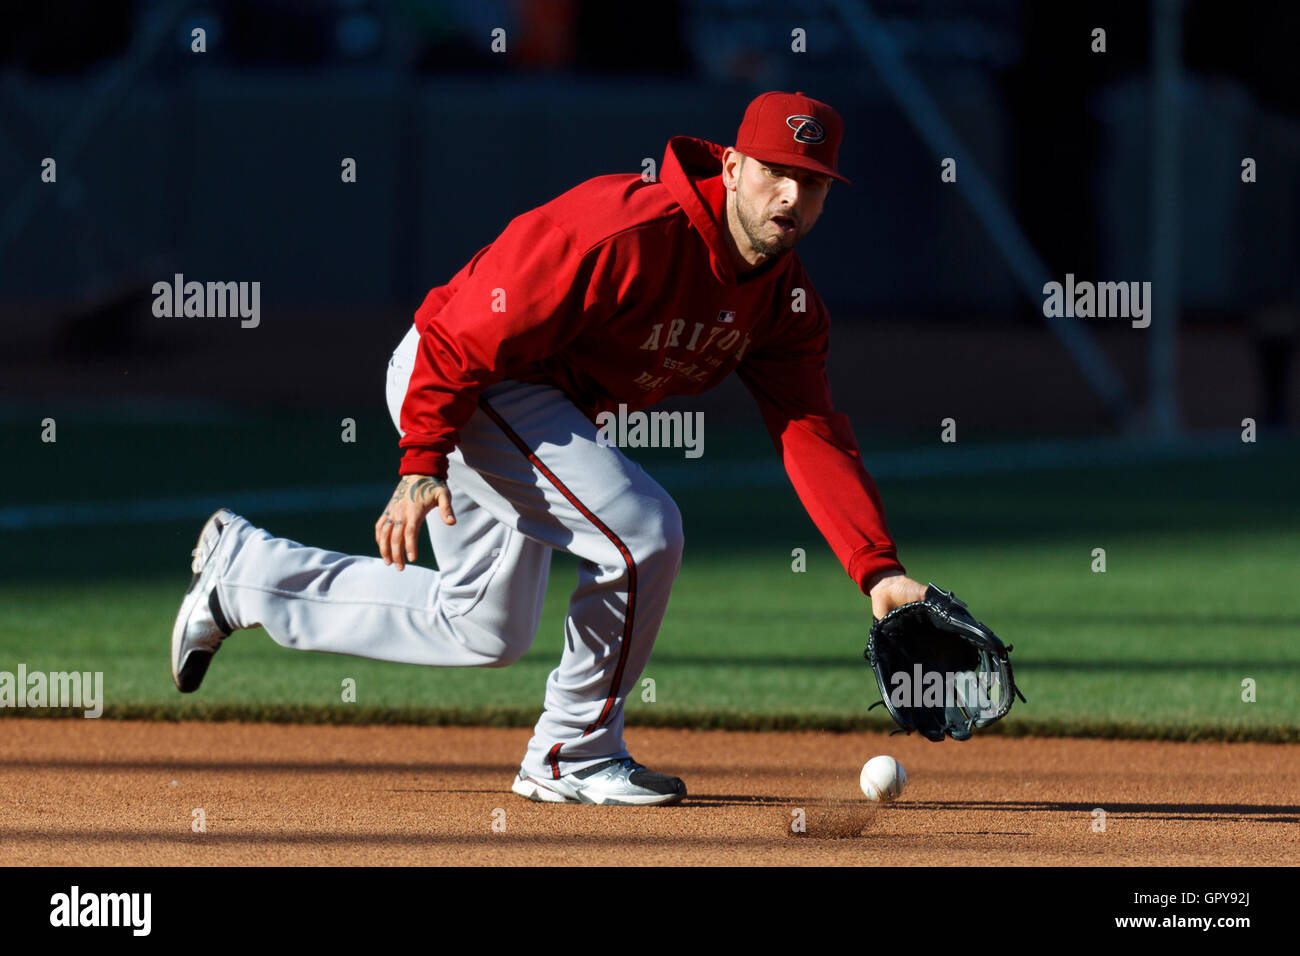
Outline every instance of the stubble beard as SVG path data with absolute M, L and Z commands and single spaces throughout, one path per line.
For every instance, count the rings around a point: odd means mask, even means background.
M 794 248 L 803 233 L 796 224 L 796 231 L 787 236 L 778 236 L 774 238 L 767 238 L 762 235 L 762 231 L 767 225 L 772 217 L 758 218 L 750 216 L 739 188 L 735 194 L 737 219 L 752 249 L 761 256 L 769 258 L 777 256 Z

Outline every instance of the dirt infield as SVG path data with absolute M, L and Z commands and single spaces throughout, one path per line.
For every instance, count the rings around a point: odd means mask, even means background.
M 960 744 L 871 734 L 703 732 L 633 728 L 627 736 L 638 760 L 686 779 L 691 796 L 678 808 L 624 808 L 536 805 L 512 795 L 507 788 L 529 734 L 526 730 L 6 719 L 0 722 L 0 861 L 8 865 L 511 864 L 978 865 L 1063 864 L 1295 865 L 1300 859 L 1292 833 L 1300 817 L 1300 748 L 1288 745 L 984 738 Z M 903 800 L 883 808 L 866 803 L 857 789 L 857 771 L 868 756 L 894 754 L 910 773 Z M 206 832 L 193 832 L 196 809 L 202 809 Z M 1095 830 L 1096 808 L 1106 811 L 1104 833 Z M 791 832 L 802 809 L 807 833 Z

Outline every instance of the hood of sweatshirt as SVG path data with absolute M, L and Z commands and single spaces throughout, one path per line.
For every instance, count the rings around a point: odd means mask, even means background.
M 726 191 L 721 181 L 723 147 L 697 138 L 678 136 L 669 140 L 661 167 L 661 179 L 672 197 L 683 209 L 694 227 L 704 240 L 710 252 L 710 268 L 720 281 L 730 284 L 738 282 L 730 250 L 722 233 L 725 226 L 725 205 Z

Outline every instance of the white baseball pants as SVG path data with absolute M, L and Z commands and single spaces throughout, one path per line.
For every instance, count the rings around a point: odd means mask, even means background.
M 449 527 L 432 511 L 427 520 L 438 571 L 410 564 L 401 572 L 376 557 L 349 555 L 302 546 L 240 521 L 221 536 L 219 600 L 232 626 L 263 626 L 274 640 L 287 647 L 432 666 L 507 666 L 528 650 L 538 628 L 553 549 L 579 557 L 578 583 L 570 598 L 561 660 L 547 681 L 543 710 L 522 765 L 529 773 L 557 776 L 628 752 L 622 737 L 625 695 L 634 689 L 648 659 L 680 564 L 683 541 L 680 512 L 665 490 L 615 447 L 597 444 L 595 427 L 562 392 L 552 387 L 507 381 L 488 388 L 449 459 L 448 482 L 457 523 Z M 388 369 L 387 400 L 397 425 L 419 339 L 413 327 L 394 353 Z

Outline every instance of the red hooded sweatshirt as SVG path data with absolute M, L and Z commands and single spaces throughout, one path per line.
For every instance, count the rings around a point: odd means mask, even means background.
M 564 391 L 593 421 L 601 411 L 645 409 L 670 396 L 702 393 L 735 371 L 753 396 L 803 505 L 859 588 L 880 571 L 902 569 L 884 519 L 878 491 L 863 465 L 847 418 L 834 410 L 826 370 L 829 329 L 828 313 L 793 251 L 738 277 L 722 234 L 726 222 L 719 145 L 677 136 L 668 142 L 659 182 L 646 182 L 637 174 L 604 175 L 590 180 L 514 220 L 445 285 L 431 290 L 414 317 L 421 341 L 401 415 L 402 474 L 446 476 L 446 455 L 457 445 L 459 428 L 473 415 L 481 390 L 503 379 L 550 384 Z

